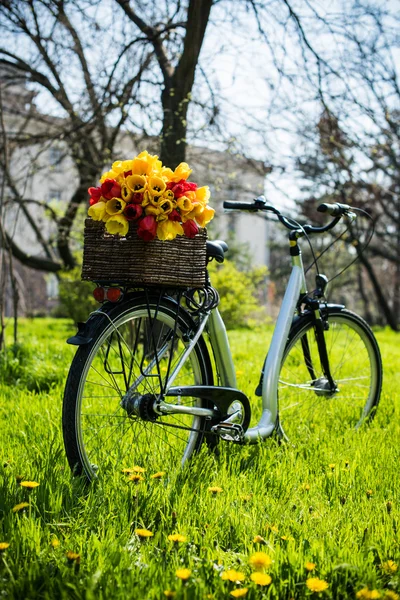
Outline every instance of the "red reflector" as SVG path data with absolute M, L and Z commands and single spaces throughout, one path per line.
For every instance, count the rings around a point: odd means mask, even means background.
M 98 287 L 93 290 L 93 296 L 97 302 L 103 302 L 105 298 L 105 292 L 104 288 L 100 287 Z
M 122 290 L 119 288 L 115 287 L 111 287 L 107 289 L 106 296 L 107 300 L 111 301 L 112 302 L 117 302 L 120 298 L 122 295 Z

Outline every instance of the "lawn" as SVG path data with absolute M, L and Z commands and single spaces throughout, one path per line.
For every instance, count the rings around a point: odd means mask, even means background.
M 139 484 L 128 480 L 119 467 L 106 478 L 85 489 L 81 481 L 72 478 L 65 458 L 61 430 L 61 412 L 63 388 L 74 349 L 64 343 L 74 329 L 67 320 L 40 319 L 20 322 L 20 347 L 0 361 L 0 598 L 152 599 L 169 598 L 313 598 L 400 598 L 399 570 L 400 560 L 399 520 L 400 390 L 400 346 L 398 336 L 390 331 L 376 331 L 384 362 L 384 388 L 378 413 L 371 426 L 337 435 L 321 432 L 315 422 L 308 435 L 290 444 L 280 444 L 273 438 L 250 448 L 222 444 L 218 457 L 203 450 L 187 470 L 172 469 L 157 479 L 148 468 Z M 237 366 L 238 386 L 256 402 L 254 392 L 271 331 L 230 331 L 231 345 Z M 31 490 L 20 485 L 23 480 L 40 484 Z M 136 530 L 149 530 L 149 537 L 140 537 Z M 179 533 L 176 542 L 167 537 Z

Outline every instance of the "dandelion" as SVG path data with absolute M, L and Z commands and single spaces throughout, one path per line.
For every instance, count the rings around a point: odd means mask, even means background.
M 51 541 L 51 546 L 54 548 L 56 548 L 60 546 L 60 542 L 57 538 L 53 538 Z
M 230 595 L 235 598 L 241 598 L 247 595 L 248 589 L 249 588 L 240 588 L 230 592 Z
M 132 481 L 133 482 L 138 483 L 145 480 L 140 474 L 133 474 L 128 477 L 128 481 Z
M 314 570 L 316 566 L 316 563 L 311 562 L 307 562 L 305 565 L 305 569 L 310 572 Z
M 248 495 L 244 495 L 240 496 L 240 499 L 244 502 L 248 502 L 252 499 L 253 495 L 254 494 L 246 494 Z
M 135 467 L 126 468 L 122 469 L 122 473 L 125 474 L 139 473 L 143 473 L 147 470 L 139 466 L 133 466 Z
M 144 529 L 135 529 L 135 534 L 140 538 L 148 538 L 154 536 L 154 533 L 149 530 L 142 528 Z
M 263 552 L 255 552 L 249 559 L 249 565 L 256 570 L 262 570 L 268 568 L 272 565 L 272 560 L 269 555 Z
M 76 553 L 72 551 L 68 551 L 66 554 L 67 559 L 70 563 L 77 562 L 79 563 L 80 561 L 80 554 Z
M 400 595 L 391 590 L 385 590 L 385 595 L 383 596 L 383 600 L 400 600 Z
M 373 494 L 373 491 L 371 489 L 367 489 L 369 490 L 366 490 L 366 494 L 369 499 Z
M 331 463 L 328 465 L 332 472 L 333 470 L 334 472 L 336 465 L 335 463 Z
M 3 552 L 9 548 L 10 544 L 5 542 L 0 542 L 0 553 Z
M 186 536 L 179 534 L 170 534 L 172 535 L 168 535 L 168 540 L 169 540 L 175 543 L 181 543 L 186 542 L 187 539 Z
M 12 512 L 17 513 L 23 510 L 28 507 L 29 507 L 29 503 L 25 502 L 23 502 L 18 504 L 13 507 Z
M 391 560 L 389 560 L 381 564 L 381 569 L 385 572 L 383 573 L 389 574 L 387 575 L 394 574 L 398 569 L 398 564 Z
M 329 584 L 325 581 L 318 578 L 310 578 L 306 580 L 306 585 L 312 592 L 319 593 L 325 591 L 329 586 Z
M 265 586 L 270 584 L 272 580 L 272 578 L 267 574 L 257 572 L 250 574 L 250 579 L 256 584 L 260 586 Z
M 166 473 L 161 471 L 159 472 L 158 472 L 150 476 L 151 479 L 158 479 L 162 478 L 165 474 Z
M 163 593 L 165 594 L 163 595 L 167 597 L 165 598 L 174 598 L 176 594 L 177 593 L 171 590 L 166 590 Z
M 223 492 L 223 489 L 221 487 L 215 486 L 213 486 L 208 488 L 208 491 L 215 495 Z
M 381 596 L 380 592 L 377 590 L 370 590 L 366 587 L 357 592 L 356 594 L 356 598 L 360 600 L 377 600 L 382 597 Z
M 27 489 L 33 489 L 39 486 L 40 485 L 38 482 L 32 481 L 21 481 L 19 485 Z
M 232 569 L 230 570 L 224 571 L 221 575 L 222 580 L 228 580 L 232 582 L 239 582 L 244 581 L 245 577 L 246 576 L 242 573 Z
M 349 463 L 350 465 L 349 460 L 346 460 L 345 462 L 345 466 L 348 470 L 349 467 Z
M 253 539 L 253 543 L 257 543 L 262 545 L 266 545 L 267 542 L 266 541 L 262 536 L 258 535 L 256 535 Z
M 178 569 L 175 573 L 176 577 L 177 577 L 183 581 L 187 581 L 190 577 L 191 575 L 191 570 L 187 568 L 181 568 L 183 569 Z
M 306 483 L 304 483 L 302 487 L 303 487 L 304 490 L 308 492 L 310 489 L 310 484 Z

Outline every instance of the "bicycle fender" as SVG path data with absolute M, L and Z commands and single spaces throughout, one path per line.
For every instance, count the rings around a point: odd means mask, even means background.
M 297 327 L 299 323 L 305 320 L 310 318 L 312 312 L 311 310 L 307 310 L 298 315 L 294 316 L 289 334 L 290 339 L 290 333 L 293 329 Z M 255 391 L 255 395 L 259 397 L 263 396 L 262 395 L 263 375 L 266 360 L 268 359 L 266 355 L 263 365 L 260 376 L 259 382 Z M 324 308 L 328 309 L 334 309 L 341 310 L 345 309 L 345 305 L 341 304 L 334 304 L 329 303 L 329 304 L 324 305 Z

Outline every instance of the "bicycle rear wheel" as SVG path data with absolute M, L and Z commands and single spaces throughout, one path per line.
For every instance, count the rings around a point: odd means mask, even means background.
M 337 391 L 331 393 L 328 381 L 323 374 L 311 314 L 299 319 L 290 332 L 281 367 L 278 392 L 279 422 L 284 434 L 291 439 L 307 433 L 316 428 L 338 433 L 348 426 L 359 427 L 362 423 L 371 419 L 374 415 L 379 401 L 382 383 L 382 366 L 379 348 L 372 331 L 363 319 L 351 312 L 339 307 L 328 308 L 328 319 L 329 329 L 324 332 L 330 367 L 332 377 L 337 387 Z
M 64 394 L 63 415 L 64 444 L 69 464 L 75 475 L 85 475 L 88 481 L 116 470 L 131 469 L 140 476 L 141 469 L 151 472 L 167 471 L 188 460 L 200 447 L 203 441 L 207 424 L 205 418 L 186 414 L 154 415 L 153 410 L 154 400 L 158 398 L 169 375 L 173 370 L 188 345 L 189 333 L 196 327 L 189 315 L 173 301 L 146 298 L 140 295 L 132 302 L 101 308 L 108 317 L 100 316 L 101 324 L 94 333 L 90 343 L 79 347 L 72 363 Z M 200 338 L 174 381 L 174 385 L 213 385 L 213 376 L 209 355 L 204 341 Z M 128 389 L 135 393 L 135 397 L 140 398 L 140 416 L 124 407 L 124 397 Z M 185 397 L 176 403 L 207 407 L 203 399 Z

